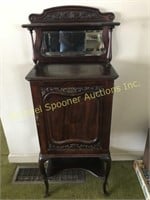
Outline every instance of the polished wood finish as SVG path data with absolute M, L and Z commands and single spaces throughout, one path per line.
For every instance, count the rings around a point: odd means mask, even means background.
M 76 63 L 87 62 L 91 63 L 102 62 L 106 64 L 110 62 L 112 57 L 111 48 L 111 44 L 112 30 L 115 26 L 121 24 L 117 22 L 113 22 L 115 15 L 112 13 L 101 13 L 98 9 L 90 7 L 80 6 L 63 6 L 59 7 L 56 7 L 44 10 L 42 14 L 31 14 L 29 17 L 31 24 L 25 24 L 21 26 L 30 30 L 32 40 L 33 50 L 34 55 L 33 59 L 35 63 L 39 62 L 58 63 Z M 43 31 L 49 31 L 51 30 L 55 31 L 58 30 L 103 30 L 103 40 L 105 45 L 106 51 L 104 55 L 98 56 L 78 56 L 78 60 L 76 56 L 69 56 L 61 57 L 63 56 L 57 57 L 58 56 L 44 57 L 41 53 L 40 49 L 41 47 L 42 36 Z M 35 40 L 33 37 L 33 30 L 36 34 Z
M 56 165 L 53 165 L 55 158 L 71 158 L 71 163 L 73 158 L 94 158 L 94 163 L 97 163 L 96 166 L 99 166 L 99 162 L 97 158 L 106 162 L 106 167 L 104 170 L 97 167 L 95 168 L 95 164 L 84 161 L 79 160 L 78 167 L 88 169 L 92 172 L 101 177 L 105 177 L 104 185 L 103 191 L 107 194 L 106 188 L 108 175 L 110 170 L 111 160 L 109 149 L 110 136 L 111 116 L 113 92 L 109 94 L 104 93 L 104 91 L 112 91 L 114 81 L 118 76 L 111 65 L 110 68 L 106 68 L 102 65 L 98 64 L 82 64 L 76 65 L 72 64 L 50 64 L 45 66 L 38 64 L 29 73 L 25 78 L 30 81 L 35 111 L 35 116 L 38 132 L 41 152 L 40 157 L 40 165 L 46 187 L 46 197 L 48 194 L 48 178 L 44 178 L 46 173 L 41 166 L 45 161 L 51 159 L 50 164 L 51 162 L 52 173 L 58 171 Z M 54 110 L 46 110 L 45 106 L 48 102 L 49 105 L 54 103 L 66 101 L 76 97 L 76 102 Z M 94 98 L 94 92 L 98 92 L 100 89 L 102 92 L 100 96 Z M 64 160 L 59 166 L 59 170 L 63 170 L 67 165 L 63 166 Z M 85 101 L 85 94 L 91 95 L 91 99 Z M 77 101 L 79 97 L 81 101 Z
M 35 112 L 37 125 L 41 144 L 41 154 L 49 154 L 59 156 L 59 155 L 70 156 L 97 156 L 101 153 L 103 154 L 109 152 L 109 141 L 111 114 L 113 91 L 109 95 L 104 93 L 107 90 L 112 91 L 114 79 L 119 76 L 111 66 L 109 70 L 99 64 L 93 64 L 93 66 L 82 64 L 76 66 L 68 64 L 64 65 L 58 64 L 45 66 L 38 64 L 31 71 L 25 79 L 30 80 L 35 110 L 40 107 L 39 112 Z M 59 102 L 66 102 L 68 101 L 65 106 L 58 107 L 53 111 L 49 109 L 50 105 L 51 104 Z M 95 96 L 96 92 L 99 92 L 100 90 L 102 94 L 98 93 L 98 97 Z M 74 98 L 75 103 L 71 102 Z M 88 94 L 86 99 L 85 94 Z
M 85 169 L 92 172 L 97 176 L 103 178 L 103 190 L 105 194 L 109 194 L 106 189 L 107 181 L 111 166 L 111 158 L 109 149 L 110 137 L 111 119 L 112 105 L 114 90 L 114 80 L 119 76 L 110 64 L 111 56 L 111 33 L 115 25 L 119 25 L 119 23 L 113 22 L 114 18 L 114 13 L 101 13 L 98 9 L 89 7 L 77 6 L 63 6 L 54 8 L 47 9 L 41 14 L 31 14 L 29 17 L 31 24 L 22 26 L 29 29 L 31 33 L 33 46 L 35 67 L 27 74 L 26 79 L 30 82 L 34 107 L 36 123 L 37 127 L 40 146 L 39 166 L 45 185 L 45 196 L 49 196 L 49 191 L 48 176 L 52 175 L 64 169 L 68 168 L 77 167 Z M 103 41 L 107 50 L 105 54 L 101 56 L 54 56 L 46 57 L 42 56 L 40 50 L 43 30 L 82 30 L 90 30 L 94 29 L 103 30 Z M 47 161 L 50 162 L 46 171 L 44 163 Z M 33 29 L 36 34 L 35 41 L 32 34 Z

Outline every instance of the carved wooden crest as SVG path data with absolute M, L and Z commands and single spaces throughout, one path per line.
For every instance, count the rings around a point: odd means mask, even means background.
M 43 23 L 62 22 L 75 22 L 73 21 L 80 22 L 84 22 L 88 21 L 94 22 L 92 21 L 103 22 L 109 22 L 113 21 L 115 16 L 114 15 L 113 13 L 101 13 L 98 9 L 89 7 L 79 6 L 60 6 L 62 7 L 57 7 L 46 9 L 44 10 L 42 14 L 31 14 L 29 17 L 29 21 L 30 19 L 31 23 Z

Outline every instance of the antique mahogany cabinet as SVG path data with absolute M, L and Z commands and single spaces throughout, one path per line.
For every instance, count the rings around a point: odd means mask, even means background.
M 111 158 L 109 149 L 111 121 L 112 103 L 114 88 L 114 81 L 118 76 L 114 69 L 110 63 L 112 56 L 111 50 L 112 48 L 112 31 L 115 26 L 120 24 L 117 22 L 113 22 L 115 15 L 112 13 L 102 13 L 96 8 L 80 6 L 62 6 L 44 10 L 42 14 L 32 14 L 28 17 L 31 23 L 22 25 L 30 31 L 33 48 L 33 60 L 35 65 L 25 78 L 30 82 L 34 107 L 35 112 L 35 116 L 40 146 L 39 167 L 44 180 L 46 190 L 44 195 L 48 197 L 49 191 L 48 177 L 66 168 L 81 168 L 89 171 L 97 176 L 102 178 L 103 182 L 103 192 L 107 194 L 106 185 L 111 166 Z M 44 164 L 48 162 L 48 166 Z

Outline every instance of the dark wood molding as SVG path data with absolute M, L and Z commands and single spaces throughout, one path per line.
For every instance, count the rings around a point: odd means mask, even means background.
M 71 22 L 94 22 L 111 22 L 113 21 L 115 17 L 113 13 L 110 12 L 106 13 L 102 13 L 96 8 L 89 7 L 83 6 L 62 6 L 58 7 L 55 7 L 47 9 L 44 10 L 42 14 L 31 14 L 29 17 L 30 22 L 33 23 L 54 23 Z

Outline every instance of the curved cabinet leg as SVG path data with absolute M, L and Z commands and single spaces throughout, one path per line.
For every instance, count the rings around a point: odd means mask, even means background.
M 111 166 L 111 159 L 110 154 L 108 157 L 104 159 L 105 165 L 106 163 L 105 170 L 105 177 L 103 185 L 103 190 L 104 194 L 108 195 L 109 193 L 106 188 L 107 188 L 108 182 L 108 177 L 110 172 Z
M 45 169 L 45 165 L 44 164 L 46 160 L 44 159 L 40 156 L 39 159 L 39 168 L 44 181 L 45 187 L 45 193 L 44 197 L 50 196 L 49 195 L 49 186 L 47 174 Z

